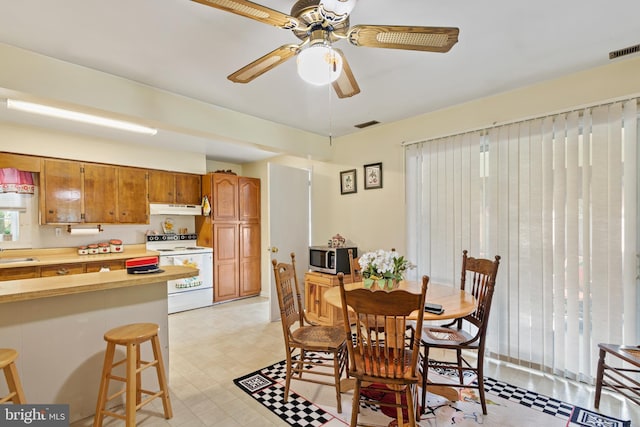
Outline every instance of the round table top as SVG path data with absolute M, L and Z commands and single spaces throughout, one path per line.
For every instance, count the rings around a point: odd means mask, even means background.
M 435 314 L 424 311 L 424 321 L 451 319 L 465 316 L 473 312 L 477 306 L 477 301 L 473 295 L 450 285 L 444 285 L 430 282 L 427 289 L 426 302 L 430 303 L 441 304 L 444 309 L 443 314 Z M 335 286 L 324 292 L 324 298 L 327 303 L 336 307 L 342 307 L 340 292 L 339 286 Z M 421 290 L 421 282 L 413 281 L 401 281 L 398 289 L 404 289 L 418 294 Z M 350 290 L 364 287 L 362 282 L 356 282 L 344 285 L 346 290 Z M 413 312 L 410 318 L 417 319 L 417 312 Z

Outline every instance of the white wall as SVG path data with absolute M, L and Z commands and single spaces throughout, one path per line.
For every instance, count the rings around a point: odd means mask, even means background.
M 608 65 L 523 88 L 392 123 L 373 126 L 351 135 L 335 139 L 331 163 L 308 161 L 313 173 L 314 190 L 312 215 L 314 219 L 312 237 L 313 243 L 322 243 L 338 232 L 354 242 L 362 250 L 394 247 L 404 253 L 406 244 L 405 227 L 404 162 L 402 143 L 460 133 L 505 122 L 518 120 L 621 98 L 640 96 L 640 57 L 615 61 Z M 363 164 L 383 162 L 383 189 L 363 190 Z M 358 185 L 356 194 L 341 195 L 339 187 L 339 171 L 357 168 Z M 297 160 L 282 158 L 285 163 L 296 164 Z

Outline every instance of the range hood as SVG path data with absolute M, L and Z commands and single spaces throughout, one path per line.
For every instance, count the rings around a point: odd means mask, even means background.
M 150 203 L 149 208 L 149 214 L 152 215 L 202 215 L 202 207 L 199 205 L 166 204 L 160 204 Z

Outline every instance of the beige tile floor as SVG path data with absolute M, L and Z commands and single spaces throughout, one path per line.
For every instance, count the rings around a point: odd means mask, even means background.
M 232 383 L 233 379 L 283 359 L 284 353 L 281 324 L 268 319 L 268 299 L 257 297 L 169 315 L 170 367 L 169 379 L 174 417 L 169 420 L 163 419 L 161 402 L 157 399 L 137 414 L 138 426 L 215 426 L 234 427 L 257 426 L 287 426 L 284 422 L 256 402 Z M 489 360 L 485 375 L 584 407 L 592 409 L 594 392 L 592 387 L 584 384 L 571 382 L 549 375 L 512 366 L 508 364 Z M 612 416 L 632 420 L 632 425 L 640 425 L 640 407 L 605 391 L 602 398 L 600 410 Z M 107 417 L 104 426 L 123 426 L 122 421 Z M 73 423 L 71 427 L 84 427 L 92 425 L 92 418 Z

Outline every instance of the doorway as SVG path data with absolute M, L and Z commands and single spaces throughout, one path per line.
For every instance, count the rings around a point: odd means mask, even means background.
M 294 252 L 296 256 L 296 270 L 301 289 L 304 293 L 304 273 L 307 269 L 308 263 L 308 251 L 310 231 L 310 197 L 311 175 L 309 170 L 269 163 L 268 168 L 269 196 L 269 213 L 270 259 L 276 259 L 280 262 L 290 263 L 290 253 Z M 270 321 L 276 321 L 280 320 L 280 313 L 274 276 L 271 270 L 270 279 Z

